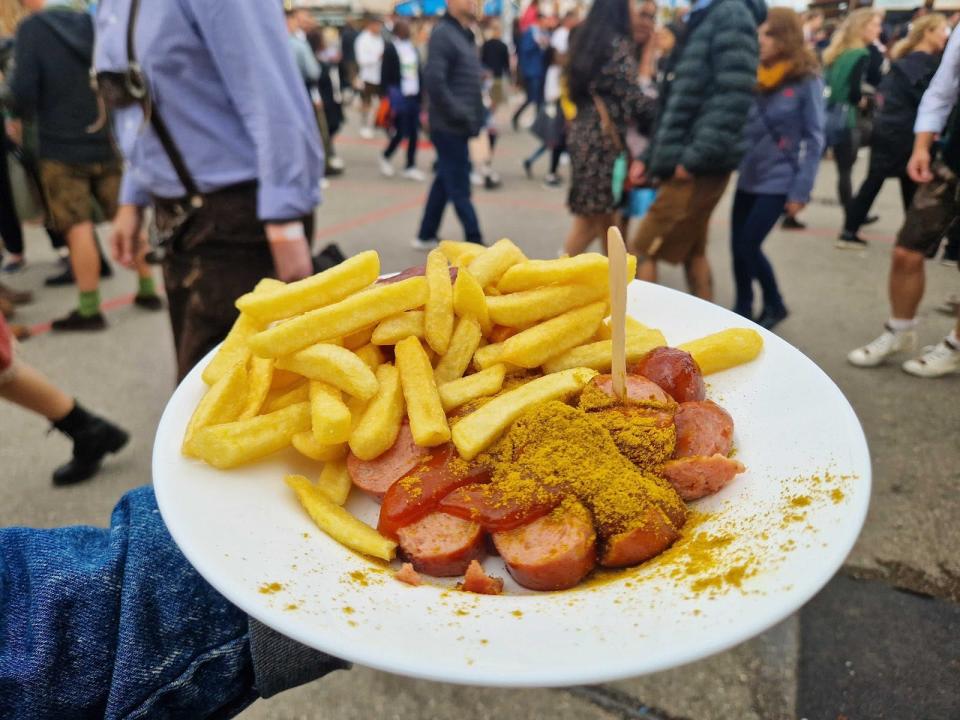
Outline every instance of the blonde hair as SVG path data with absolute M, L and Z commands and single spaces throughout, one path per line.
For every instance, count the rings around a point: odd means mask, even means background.
M 27 15 L 27 12 L 18 0 L 0 0 L 0 36 L 11 36 L 15 34 L 17 26 L 22 19 Z
M 823 62 L 825 66 L 831 65 L 846 51 L 865 47 L 863 36 L 866 27 L 873 19 L 882 17 L 882 13 L 871 8 L 862 8 L 851 12 L 834 33 L 828 46 L 823 54 Z
M 891 52 L 891 59 L 897 60 L 911 53 L 925 39 L 926 32 L 947 26 L 947 17 L 940 13 L 931 13 L 915 20 L 911 25 L 907 36 L 896 43 Z

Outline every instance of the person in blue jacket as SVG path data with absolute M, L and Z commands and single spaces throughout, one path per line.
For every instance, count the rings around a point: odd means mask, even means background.
M 537 24 L 530 27 L 521 35 L 517 43 L 517 56 L 518 72 L 522 77 L 526 97 L 523 103 L 515 112 L 512 119 L 513 129 L 517 130 L 520 117 L 527 107 L 533 103 L 538 113 L 544 102 L 543 92 L 547 66 L 545 54 L 550 42 L 550 28 L 555 19 L 539 14 Z
M 741 163 L 732 213 L 731 240 L 736 291 L 735 312 L 753 320 L 753 284 L 756 280 L 762 289 L 763 307 L 756 321 L 765 327 L 772 328 L 788 316 L 788 312 L 779 290 L 771 264 L 762 251 L 762 243 L 783 214 L 796 215 L 808 201 L 824 145 L 823 83 L 817 72 L 817 60 L 804 43 L 800 15 L 788 8 L 771 8 L 764 23 L 759 28 L 759 52 L 758 85 L 745 129 L 748 151 Z

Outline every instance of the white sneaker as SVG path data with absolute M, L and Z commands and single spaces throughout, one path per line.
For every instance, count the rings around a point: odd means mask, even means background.
M 925 348 L 923 353 L 920 357 L 908 360 L 902 364 L 902 369 L 909 374 L 919 377 L 933 378 L 943 376 L 960 371 L 960 348 L 955 348 L 945 339 L 938 344 Z
M 481 174 L 474 172 L 470 172 L 470 182 L 472 186 L 478 187 L 484 185 L 484 178 Z
M 360 129 L 359 133 L 362 138 L 367 139 L 374 139 L 374 130 L 370 127 L 365 126 Z
M 418 250 L 429 251 L 438 247 L 438 239 L 433 239 L 427 240 L 416 238 L 411 243 L 411 247 Z
M 395 170 L 390 161 L 380 155 L 379 162 L 380 172 L 383 176 L 388 177 L 393 177 L 395 174 Z
M 323 177 L 320 181 L 320 189 L 323 190 L 327 189 L 330 185 L 330 181 L 325 177 Z
M 422 182 L 425 181 L 426 177 L 422 171 L 415 167 L 410 167 L 403 170 L 402 176 L 406 179 L 418 182 Z
M 914 331 L 904 331 L 896 333 L 886 329 L 883 334 L 868 344 L 852 351 L 848 354 L 847 358 L 850 363 L 859 367 L 874 367 L 880 365 L 889 356 L 898 352 L 913 350 L 916 344 L 916 335 Z
M 331 168 L 337 170 L 342 170 L 346 167 L 343 159 L 338 156 L 334 155 L 329 158 L 327 165 Z

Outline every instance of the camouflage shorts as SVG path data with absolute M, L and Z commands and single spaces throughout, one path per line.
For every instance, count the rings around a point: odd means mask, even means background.
M 956 174 L 941 162 L 937 161 L 930 167 L 935 178 L 928 183 L 920 185 L 906 214 L 903 225 L 897 237 L 896 246 L 922 254 L 929 258 L 935 256 L 943 238 L 958 219 L 960 212 L 960 183 Z
M 64 233 L 74 226 L 86 222 L 108 221 L 115 215 L 123 168 L 119 162 L 73 164 L 52 160 L 40 159 L 40 174 L 51 222 L 56 229 Z

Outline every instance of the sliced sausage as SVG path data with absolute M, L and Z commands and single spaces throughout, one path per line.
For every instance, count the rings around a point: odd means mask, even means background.
M 499 595 L 502 591 L 504 583 L 502 578 L 487 575 L 480 564 L 477 560 L 472 560 L 467 568 L 461 589 L 467 592 L 489 595 Z
M 439 503 L 439 509 L 462 518 L 476 521 L 489 532 L 511 530 L 547 514 L 559 504 L 562 498 L 549 496 L 525 503 L 521 503 L 512 498 L 504 498 L 502 491 L 496 484 L 473 484 L 460 487 L 446 495 Z
M 663 474 L 685 501 L 692 501 L 716 493 L 732 481 L 736 475 L 745 471 L 745 465 L 720 453 L 710 456 L 687 457 L 667 462 L 663 467 Z
M 625 405 L 615 404 L 607 408 L 591 414 L 610 434 L 620 453 L 629 459 L 640 469 L 653 469 L 674 456 L 676 433 L 672 408 L 661 409 L 634 405 Z
M 733 446 L 734 421 L 728 412 L 714 402 L 708 400 L 696 402 L 684 402 L 678 408 L 674 419 L 676 426 L 676 445 L 674 458 L 697 456 L 728 455 Z
M 434 512 L 412 524 L 399 529 L 397 533 L 401 550 L 418 572 L 437 577 L 458 576 L 464 574 L 471 561 L 482 557 L 484 550 L 484 534 L 479 524 L 439 512 Z
M 409 585 L 418 586 L 422 584 L 422 579 L 410 563 L 403 563 L 400 570 L 394 574 L 394 578 Z
M 607 567 L 625 567 L 635 565 L 656 556 L 665 550 L 679 538 L 680 532 L 660 509 L 651 505 L 645 514 L 633 528 L 614 535 L 606 539 L 600 561 L 601 565 Z
M 691 354 L 676 348 L 660 347 L 652 350 L 639 360 L 628 366 L 628 372 L 642 375 L 657 384 L 675 400 L 680 403 L 705 399 L 705 385 L 701 370 Z
M 494 533 L 492 537 L 495 547 L 503 559 L 512 577 L 522 586 L 535 590 L 560 590 L 575 586 L 594 568 L 596 561 L 596 538 L 591 516 L 585 508 L 578 503 L 567 501 L 553 512 L 517 529 Z
M 408 422 L 404 422 L 392 447 L 373 460 L 365 461 L 358 458 L 351 452 L 347 459 L 347 469 L 354 485 L 381 500 L 389 487 L 411 470 L 430 453 L 430 449 L 416 446 Z
M 673 405 L 674 401 L 658 384 L 639 374 L 628 374 L 626 384 L 627 398 L 629 402 L 636 404 L 657 405 Z M 596 375 L 590 383 L 602 391 L 611 398 L 615 398 L 611 374 Z

